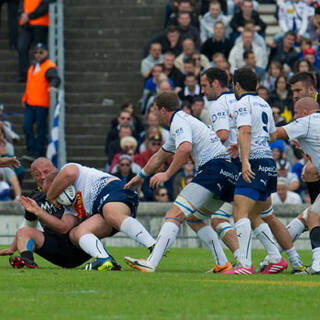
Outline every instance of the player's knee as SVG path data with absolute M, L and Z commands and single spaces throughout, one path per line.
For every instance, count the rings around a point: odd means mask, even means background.
M 180 219 L 184 220 L 185 218 L 189 219 L 188 218 L 195 213 L 195 210 L 189 202 L 183 197 L 179 195 L 174 202 L 174 205 L 179 209 L 179 213 L 175 213 L 176 218 L 180 218 Z M 178 216 L 179 214 L 179 217 Z
M 227 220 L 229 221 L 232 216 L 233 212 L 233 206 L 229 203 L 225 202 L 223 205 L 212 214 L 212 219 L 216 219 L 214 218 Z
M 223 239 L 226 234 L 233 229 L 232 225 L 228 221 L 224 221 L 224 222 L 218 224 L 215 228 L 216 231 L 220 239 Z
M 23 227 L 18 230 L 17 229 L 16 235 L 18 238 L 25 237 L 31 237 L 35 229 L 27 226 Z

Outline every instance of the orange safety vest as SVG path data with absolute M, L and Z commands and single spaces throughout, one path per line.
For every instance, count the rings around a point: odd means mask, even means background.
M 39 5 L 41 2 L 41 0 L 24 0 L 23 10 L 28 14 L 33 12 Z M 29 24 L 32 25 L 49 26 L 49 13 L 46 13 L 46 14 L 42 16 L 35 19 L 31 19 L 29 20 Z M 23 25 L 22 21 L 20 19 L 20 25 Z
M 28 70 L 27 77 L 26 87 L 24 95 L 22 99 L 23 104 L 25 102 L 31 106 L 38 106 L 46 108 L 49 108 L 50 102 L 49 84 L 45 76 L 46 73 L 49 68 L 57 67 L 54 63 L 48 59 L 41 63 L 37 72 L 33 72 L 36 65 L 31 65 Z

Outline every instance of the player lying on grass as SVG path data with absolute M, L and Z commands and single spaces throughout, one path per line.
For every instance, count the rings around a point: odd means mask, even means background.
M 65 208 L 65 214 L 75 217 L 86 218 L 83 222 L 70 231 L 69 236 L 72 243 L 78 246 L 89 255 L 95 258 L 94 262 L 87 265 L 87 269 L 104 270 L 109 270 L 113 268 L 112 259 L 100 240 L 99 239 L 113 234 L 119 231 L 123 232 L 130 238 L 137 241 L 151 250 L 155 242 L 152 237 L 139 221 L 135 219 L 139 199 L 138 194 L 134 191 L 129 189 L 123 190 L 124 183 L 118 178 L 109 174 L 96 169 L 87 167 L 74 163 L 70 163 L 65 165 L 57 175 L 50 175 L 44 185 L 48 200 L 56 204 L 56 199 L 68 186 L 72 184 L 76 191 L 77 195 L 75 203 L 71 206 Z
M 181 223 L 193 216 L 197 216 L 199 212 L 207 211 L 210 215 L 226 201 L 230 202 L 232 200 L 237 171 L 235 167 L 231 162 L 225 148 L 212 130 L 199 120 L 183 112 L 179 107 L 178 97 L 173 92 L 163 92 L 156 96 L 154 103 L 157 115 L 163 125 L 170 126 L 170 138 L 158 152 L 154 154 L 139 174 L 126 184 L 126 188 L 133 186 L 137 187 L 143 183 L 145 177 L 156 172 L 166 160 L 174 154 L 173 161 L 165 172 L 155 174 L 150 181 L 150 187 L 156 188 L 176 173 L 191 156 L 194 160 L 197 172 L 191 182 L 183 189 L 174 202 L 170 210 L 166 213 L 165 222 L 162 226 L 154 249 L 147 260 L 125 257 L 125 261 L 132 267 L 143 272 L 154 272 L 166 250 L 174 243 Z

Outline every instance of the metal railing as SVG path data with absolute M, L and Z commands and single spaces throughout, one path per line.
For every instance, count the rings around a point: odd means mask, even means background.
M 60 89 L 50 95 L 50 104 L 49 123 L 50 133 L 51 131 L 55 109 L 58 103 L 60 104 L 59 129 L 58 168 L 61 168 L 66 162 L 66 153 L 65 130 L 65 100 L 64 77 L 64 25 L 63 4 L 63 0 L 57 0 L 57 1 L 49 5 L 50 24 L 49 31 L 49 54 L 50 60 L 54 62 L 57 65 L 58 73 L 61 79 Z

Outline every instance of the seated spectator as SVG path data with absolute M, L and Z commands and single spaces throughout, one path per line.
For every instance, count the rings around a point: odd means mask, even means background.
M 192 115 L 197 118 L 203 122 L 208 125 L 211 125 L 211 121 L 210 119 L 208 110 L 204 108 L 204 100 L 202 96 L 197 96 L 193 98 L 191 105 Z
M 234 3 L 232 2 L 235 0 L 218 0 L 219 4 L 220 2 L 221 9 L 224 15 L 233 15 L 233 11 L 232 11 L 234 7 Z M 212 1 L 213 0 L 201 0 L 200 13 L 203 17 L 209 10 L 209 6 Z M 229 9 L 231 8 L 231 12 Z M 230 11 L 230 13 L 228 12 Z
M 121 139 L 124 137 L 132 136 L 132 127 L 128 124 L 122 124 L 119 129 L 117 139 L 113 140 L 108 144 L 106 144 L 105 151 L 107 155 L 108 160 L 106 166 L 105 171 L 108 172 L 112 161 L 115 155 L 116 154 L 121 152 L 121 148 L 120 143 Z
M 274 84 L 275 84 L 276 79 L 281 75 L 284 75 L 283 68 L 282 64 L 276 61 L 272 61 L 269 66 L 266 78 L 263 82 L 263 85 L 270 91 L 274 90 L 275 88 Z
M 293 0 L 289 1 L 282 2 L 279 6 L 279 24 L 283 33 L 290 31 L 296 32 L 298 40 L 300 40 L 300 37 L 305 35 L 307 29 L 308 23 L 308 18 L 310 14 L 309 8 L 307 4 L 303 1 L 297 0 Z
M 293 69 L 295 61 L 296 62 L 298 55 L 297 51 L 294 49 L 294 45 L 296 40 L 296 35 L 293 31 L 290 31 L 286 32 L 283 38 L 275 43 L 271 49 L 269 57 L 269 63 L 273 61 L 277 61 L 283 65 L 285 74 L 289 74 Z
M 150 77 L 153 65 L 160 64 L 163 62 L 162 47 L 160 43 L 151 43 L 149 51 L 149 55 L 141 61 L 141 75 L 146 79 Z
M 139 153 L 141 153 L 145 151 L 147 149 L 149 141 L 152 137 L 157 136 L 161 136 L 161 132 L 158 126 L 149 126 L 146 132 L 143 142 L 140 144 L 139 149 Z
M 195 96 L 199 96 L 201 93 L 200 85 L 198 83 L 196 76 L 193 74 L 187 74 L 185 78 L 185 84 L 183 90 L 180 91 L 178 95 L 181 101 L 182 100 L 187 100 L 191 102 L 192 102 Z
M 276 79 L 275 84 L 275 90 L 271 91 L 269 99 L 269 104 L 273 106 L 277 106 L 279 107 L 281 112 L 280 115 L 285 118 L 285 120 L 287 123 L 291 121 L 293 116 L 293 103 L 291 90 L 290 90 L 285 76 L 280 76 Z
M 296 193 L 288 190 L 288 183 L 287 179 L 283 177 L 279 177 L 277 180 L 277 192 L 271 194 L 271 198 L 272 202 L 273 205 L 282 204 L 301 204 L 302 202 L 300 196 Z
M 144 89 L 147 90 L 149 91 L 147 92 L 155 92 L 160 81 L 167 80 L 174 89 L 174 84 L 172 80 L 166 76 L 165 79 L 160 79 L 160 75 L 161 75 L 163 71 L 163 66 L 160 64 L 156 64 L 158 65 L 153 66 L 150 78 L 146 80 Z
M 191 38 L 187 38 L 183 41 L 182 45 L 183 51 L 176 59 L 175 62 L 175 66 L 182 72 L 184 72 L 184 61 L 188 59 L 192 59 L 193 55 L 196 51 L 195 45 L 193 40 Z M 206 69 L 210 67 L 210 64 L 208 59 L 205 55 L 201 54 L 200 57 L 200 64 L 203 69 Z
M 256 73 L 259 77 L 261 82 L 263 82 L 265 78 L 265 69 L 260 67 L 256 66 L 256 58 L 254 53 L 252 50 L 248 50 L 243 53 L 243 59 L 245 63 L 245 67 L 249 68 Z M 267 91 L 268 91 L 268 89 L 264 87 Z
M 191 103 L 189 101 L 185 100 L 181 102 L 181 108 L 184 112 L 188 114 L 192 114 L 191 105 Z
M 313 66 L 308 59 L 304 58 L 301 59 L 295 62 L 294 69 L 293 68 L 294 73 L 303 72 L 311 72 L 315 69 L 314 68 Z
M 116 172 L 112 174 L 119 178 L 124 182 L 126 183 L 130 181 L 136 174 L 133 171 L 132 164 L 133 164 L 131 156 L 124 154 L 119 157 L 118 163 L 115 168 Z
M 186 178 L 194 175 L 195 173 L 195 167 L 193 162 L 191 161 L 193 160 L 188 160 L 183 166 L 181 171 L 178 172 L 175 176 L 173 183 L 173 195 L 174 199 L 178 196 L 182 189 L 187 185 Z
M 184 66 L 184 77 L 183 81 L 185 81 L 185 76 L 188 74 L 192 74 L 196 76 L 197 80 L 199 80 L 200 76 L 200 69 L 196 69 L 196 65 L 194 60 L 189 58 L 185 60 L 183 64 Z
M 282 142 L 282 147 L 280 146 L 275 147 L 271 144 L 272 156 L 273 160 L 276 162 L 284 157 L 283 156 L 284 146 Z
M 120 111 L 126 111 L 130 113 L 131 115 L 131 121 L 130 126 L 134 129 L 132 130 L 138 134 L 145 129 L 140 118 L 136 115 L 134 105 L 132 101 L 133 100 L 127 99 L 121 106 Z M 118 126 L 118 121 L 117 117 L 113 119 L 111 123 L 112 128 L 114 128 Z
M 256 65 L 261 68 L 265 68 L 266 67 L 265 58 L 264 59 L 265 53 L 261 48 L 253 43 L 253 32 L 248 30 L 244 30 L 242 33 L 242 38 L 243 42 L 239 44 L 235 44 L 231 51 L 228 59 L 232 69 L 235 70 L 244 66 L 243 54 L 245 51 L 249 51 L 249 50 L 254 52 L 256 59 Z
M 302 37 L 299 44 L 300 45 L 299 47 L 299 51 L 300 51 L 298 55 L 298 58 L 299 60 L 303 58 L 304 56 L 304 50 L 308 48 L 311 48 L 312 46 L 312 41 L 310 39 L 303 37 Z
M 297 191 L 300 187 L 299 179 L 297 175 L 294 173 L 289 171 L 290 167 L 290 164 L 284 157 L 276 162 L 276 165 L 278 173 L 278 177 L 283 177 L 287 179 L 288 183 L 288 190 L 291 191 Z
M 224 57 L 228 58 L 232 45 L 231 41 L 226 37 L 225 30 L 225 26 L 221 21 L 220 23 L 219 21 L 215 23 L 214 28 L 215 31 L 213 37 L 208 38 L 203 44 L 201 48 L 201 53 L 205 55 L 210 60 L 214 54 L 221 52 L 224 56 Z
M 118 123 L 116 127 L 111 128 L 107 134 L 106 138 L 105 147 L 105 151 L 108 156 L 109 150 L 110 149 L 108 149 L 111 142 L 117 140 L 115 139 L 119 138 L 119 134 L 120 126 L 124 124 L 126 124 L 131 125 L 132 121 L 131 114 L 127 111 L 120 111 L 118 115 L 117 120 Z M 132 135 L 135 136 L 136 134 L 132 129 Z
M 131 136 L 126 136 L 128 137 L 124 137 L 120 140 L 121 152 L 118 153 L 113 157 L 109 171 L 111 173 L 117 172 L 116 171 L 116 167 L 118 163 L 120 158 L 122 155 L 126 155 L 130 156 L 133 160 L 136 153 L 138 144 L 136 139 L 135 138 Z M 141 169 L 141 167 L 134 161 L 132 164 L 132 170 L 136 175 Z
M 5 144 L 5 153 L 12 155 L 15 155 L 14 148 L 14 147 L 13 143 L 9 142 L 6 138 L 6 134 L 5 131 L 4 126 L 1 126 L 0 124 L 0 138 L 4 140 Z
M 260 18 L 258 12 L 254 10 L 253 2 L 250 0 L 244 0 L 241 6 L 241 11 L 235 14 L 232 19 L 230 23 L 231 28 L 232 28 L 234 33 L 233 38 L 234 39 L 240 34 L 244 31 L 245 22 L 250 20 L 254 21 L 255 26 L 254 30 L 260 34 L 260 35 L 264 37 L 265 33 L 266 25 Z
M 158 33 L 154 36 L 152 38 L 146 46 L 145 49 L 144 54 L 145 58 L 148 55 L 150 47 L 152 43 L 161 43 L 162 53 L 164 53 L 168 51 L 172 52 L 176 56 L 178 56 L 182 51 L 182 43 L 180 35 L 180 32 L 177 26 L 171 25 L 169 25 L 166 30 L 164 30 Z
M 227 61 L 226 58 L 223 53 L 219 52 L 212 55 L 212 64 L 211 62 L 212 67 L 216 67 L 222 69 L 223 69 L 224 65 L 225 62 Z
M 3 178 L 3 181 L 9 184 L 10 186 L 11 191 L 10 192 L 10 198 L 16 200 L 17 200 L 20 198 L 21 194 L 21 188 L 17 177 L 15 173 L 11 168 L 7 167 L 0 167 L 0 174 Z
M 314 48 L 310 47 L 310 48 L 305 49 L 303 53 L 305 58 L 306 59 L 308 60 L 313 68 L 314 70 L 315 68 L 317 72 L 319 72 L 320 66 L 320 62 L 319 58 L 317 58 L 316 52 Z
M 202 17 L 200 25 L 200 35 L 201 41 L 202 43 L 206 42 L 209 38 L 214 38 L 215 30 L 215 25 L 218 21 L 223 23 L 224 27 L 229 25 L 229 18 L 222 14 L 220 2 L 216 0 L 212 0 L 210 3 L 209 7 L 209 11 Z M 226 31 L 226 36 L 229 36 L 231 30 L 228 27 Z
M 188 38 L 191 38 L 194 42 L 195 47 L 199 50 L 200 50 L 201 43 L 198 29 L 191 25 L 191 20 L 190 13 L 188 12 L 179 12 L 177 18 L 178 26 L 180 33 L 181 39 L 182 41 Z
M 16 142 L 18 142 L 20 139 L 19 135 L 15 132 L 14 132 L 12 128 L 12 124 L 6 119 L 3 110 L 4 112 L 4 105 L 2 104 L 0 104 L 0 127 L 4 129 L 5 134 L 7 141 L 13 144 Z
M 178 25 L 178 20 L 177 20 L 179 12 L 186 12 L 190 14 L 191 21 L 191 25 L 197 29 L 198 31 L 199 29 L 199 20 L 198 16 L 195 12 L 190 0 L 180 0 L 178 3 L 176 12 L 172 12 L 169 17 L 168 24 L 169 25 Z
M 170 202 L 167 188 L 163 186 L 159 186 L 154 192 L 154 201 L 159 202 Z
M 267 88 L 261 85 L 257 88 L 257 93 L 260 97 L 266 101 L 270 100 L 269 99 L 269 93 Z
M 284 118 L 279 114 L 281 114 L 281 110 L 279 106 L 273 105 L 272 106 L 272 111 L 274 120 L 276 127 L 280 127 L 286 125 L 284 124 L 288 124 L 287 123 Z
M 308 23 L 307 32 L 308 36 L 312 42 L 312 45 L 316 47 L 319 47 L 320 43 L 319 41 L 320 39 L 320 7 L 319 7 L 315 9 L 315 11 L 314 16 L 310 18 Z
M 200 81 L 200 76 L 205 70 L 205 69 L 201 64 L 201 53 L 197 51 L 195 51 L 192 56 L 192 60 L 194 65 L 194 72 L 191 72 L 191 70 L 186 70 L 186 62 L 184 65 L 185 74 L 192 73 L 194 73 L 197 78 L 198 81 Z
M 164 58 L 162 66 L 163 68 L 163 73 L 165 73 L 170 80 L 171 78 L 174 84 L 175 90 L 177 93 L 181 90 L 184 84 L 184 76 L 182 72 L 177 68 L 176 68 L 174 64 L 175 60 L 175 55 L 171 52 L 169 51 L 164 54 Z

